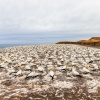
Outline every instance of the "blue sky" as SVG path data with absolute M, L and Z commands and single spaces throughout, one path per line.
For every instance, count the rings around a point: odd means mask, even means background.
M 71 36 L 72 37 L 73 35 L 73 39 L 76 35 L 76 39 L 74 40 L 80 39 L 84 39 L 88 38 L 92 36 L 100 36 L 100 0 L 0 0 L 0 44 L 7 43 L 26 43 L 26 39 L 28 44 L 29 43 L 35 42 L 32 40 L 32 36 L 34 39 L 35 35 L 40 37 L 41 36 L 47 37 L 47 35 L 52 37 L 54 34 L 57 38 L 57 34 L 58 36 L 62 36 L 58 34 L 62 34 L 62 35 L 67 37 L 61 39 L 72 40 Z M 70 38 L 69 36 L 70 33 Z

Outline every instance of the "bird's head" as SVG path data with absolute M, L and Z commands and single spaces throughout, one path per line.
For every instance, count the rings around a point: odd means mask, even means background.
M 74 70 L 75 69 L 75 65 L 74 67 L 73 65 L 71 70 Z
M 53 67 L 52 67 L 51 66 L 50 71 L 53 71 L 57 68 Z
M 33 69 L 32 67 L 32 71 L 35 71 L 34 67 Z
M 94 64 L 90 64 L 90 67 L 94 66 L 92 65 Z
M 28 62 L 25 64 L 28 65 Z
M 52 67 L 48 69 L 51 71 L 54 69 Z
M 39 63 L 37 67 L 41 66 L 40 65 L 40 63 Z
M 31 89 L 33 85 L 33 84 L 31 81 L 28 85 Z
M 22 67 L 18 66 L 18 70 L 21 70 L 21 68 Z
M 88 66 L 86 66 L 84 67 L 88 69 Z
M 52 59 L 50 59 L 50 62 L 52 62 Z
M 67 64 L 64 64 L 64 66 L 67 66 Z

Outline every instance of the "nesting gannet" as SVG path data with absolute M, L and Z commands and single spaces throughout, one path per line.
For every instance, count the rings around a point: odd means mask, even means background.
M 68 70 L 66 75 L 67 77 L 71 77 L 72 75 L 73 74 L 69 71 Z
M 45 72 L 43 71 L 45 70 L 42 65 L 40 65 L 39 63 L 38 68 L 37 70 L 41 72 Z
M 51 59 L 49 62 L 47 62 L 48 65 L 52 65 L 53 64 Z
M 2 62 L 0 65 L 0 68 L 4 68 L 4 70 L 7 66 L 7 63 Z
M 86 75 L 86 73 L 90 73 L 90 69 L 89 71 L 88 66 L 84 66 L 86 67 L 83 67 L 83 71 Z
M 60 71 L 61 70 L 66 70 L 67 68 L 65 67 L 67 67 L 65 63 L 64 65 L 56 68 L 56 69 Z
M 27 63 L 25 67 L 25 70 L 30 70 L 31 72 L 31 68 L 28 63 Z
M 51 68 L 49 74 L 53 81 L 54 77 L 54 73 L 53 68 Z
M 76 76 L 82 77 L 83 76 L 78 73 L 80 72 L 77 72 L 75 67 L 73 65 L 72 69 L 72 73 L 75 77 Z
M 27 61 L 31 61 L 32 59 L 32 57 L 28 57 L 27 60 Z
M 33 83 L 31 82 L 30 81 L 27 85 L 29 89 L 33 88 Z
M 15 72 L 14 68 L 11 67 L 11 68 L 7 70 L 9 74 L 10 75 L 14 73 L 16 73 L 16 70 Z
M 27 64 L 23 61 L 19 63 L 22 65 L 24 65 Z
M 25 79 L 32 78 L 39 76 L 39 73 L 36 73 L 34 68 L 33 68 L 31 73 L 27 75 Z
M 62 67 L 61 65 L 62 69 L 62 70 L 66 70 L 67 66 L 65 63 Z
M 1 63 L 0 66 L 0 68 L 5 68 L 5 64 L 3 63 Z
M 20 67 L 18 67 L 18 71 L 15 75 L 16 77 L 21 75 L 22 73 L 22 71 Z
M 97 64 L 90 64 L 90 67 L 93 67 L 93 70 L 98 70 L 99 68 Z
M 73 61 L 71 65 L 74 66 L 78 64 L 74 62 Z
M 59 66 L 62 66 L 61 62 L 57 61 L 57 65 Z

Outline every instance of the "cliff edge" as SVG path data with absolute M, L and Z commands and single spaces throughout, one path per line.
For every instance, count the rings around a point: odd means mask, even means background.
M 83 45 L 96 46 L 100 46 L 100 37 L 93 37 L 88 40 L 80 40 L 75 42 L 69 41 L 64 41 L 58 42 L 55 44 L 76 44 Z

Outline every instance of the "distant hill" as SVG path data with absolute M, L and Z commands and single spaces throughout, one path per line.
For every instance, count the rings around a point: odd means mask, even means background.
M 100 42 L 100 37 L 92 37 L 91 39 L 87 40 L 81 40 L 77 42 L 84 42 L 89 43 L 96 42 Z
M 64 41 L 58 42 L 55 44 L 78 44 L 83 45 L 96 46 L 100 46 L 100 37 L 93 37 L 88 40 L 81 40 L 74 42 L 68 41 Z

